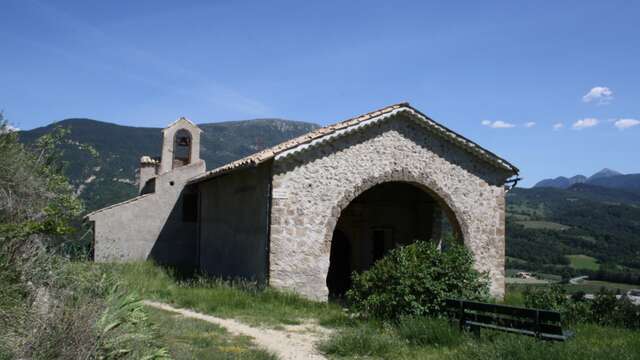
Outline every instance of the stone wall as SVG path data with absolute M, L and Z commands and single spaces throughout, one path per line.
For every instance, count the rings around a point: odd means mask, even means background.
M 212 276 L 227 278 L 242 278 L 262 283 L 266 281 L 268 261 L 267 250 L 268 245 L 269 197 L 270 173 L 271 163 L 266 163 L 257 167 L 239 170 L 230 174 L 216 177 L 198 184 L 199 188 L 201 208 L 200 221 L 200 243 L 199 254 L 201 271 Z
M 185 188 L 185 183 L 194 176 L 201 174 L 205 171 L 205 163 L 201 160 L 196 163 L 178 168 L 155 177 L 155 192 L 137 197 L 127 201 L 93 212 L 86 217 L 94 223 L 94 259 L 98 262 L 116 262 L 153 259 L 160 263 L 186 269 L 194 268 L 196 264 L 197 222 L 183 222 L 182 196 L 190 190 Z
M 403 115 L 397 115 L 381 122 L 274 161 L 273 169 L 270 250 L 270 285 L 279 288 L 293 290 L 310 298 L 323 300 L 327 298 L 326 276 L 329 266 L 330 244 L 334 228 L 343 209 L 362 192 L 378 184 L 393 181 L 409 182 L 422 188 L 440 201 L 455 216 L 465 243 L 474 255 L 477 269 L 488 273 L 491 279 L 491 293 L 498 298 L 504 296 L 505 234 L 505 200 L 504 181 L 512 174 L 482 160 L 425 129 Z

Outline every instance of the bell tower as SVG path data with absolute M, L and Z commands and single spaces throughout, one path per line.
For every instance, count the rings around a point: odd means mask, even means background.
M 182 117 L 162 130 L 163 136 L 162 152 L 158 174 L 162 174 L 170 171 L 176 168 L 201 162 L 200 155 L 200 137 L 202 130 L 196 125 L 188 119 Z

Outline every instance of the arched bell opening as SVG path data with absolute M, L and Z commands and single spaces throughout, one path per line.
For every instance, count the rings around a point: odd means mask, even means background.
M 330 264 L 327 276 L 327 285 L 331 299 L 341 298 L 351 286 L 351 273 L 367 270 L 391 250 L 401 246 L 410 244 L 418 240 L 433 242 L 442 249 L 452 242 L 463 243 L 462 235 L 459 224 L 452 210 L 433 192 L 421 185 L 405 182 L 386 182 L 368 189 L 352 200 L 342 211 L 334 229 L 330 252 Z
M 172 167 L 175 168 L 190 164 L 191 163 L 192 149 L 192 137 L 190 132 L 184 129 L 179 129 L 174 136 L 173 157 Z

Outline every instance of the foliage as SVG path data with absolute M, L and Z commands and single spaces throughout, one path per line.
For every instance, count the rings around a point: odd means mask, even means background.
M 557 284 L 547 286 L 529 287 L 525 290 L 524 295 L 525 306 L 531 308 L 553 310 L 560 311 L 564 310 L 569 300 L 567 296 L 565 288 Z
M 389 254 L 377 262 L 368 270 L 360 274 L 353 274 L 353 286 L 347 295 L 353 310 L 364 315 L 388 319 L 397 318 L 403 315 L 418 316 L 439 314 L 443 308 L 444 300 L 449 297 L 468 299 L 482 299 L 488 295 L 488 283 L 485 276 L 473 269 L 473 257 L 467 249 L 459 245 L 452 245 L 445 251 L 441 251 L 431 242 L 418 241 L 412 244 L 392 250 Z
M 61 173 L 63 166 L 59 160 L 61 155 L 59 144 L 66 143 L 67 130 L 59 128 L 41 137 L 28 148 L 17 141 L 16 133 L 7 131 L 6 123 L 0 120 L 0 232 L 0 358 L 65 359 L 87 359 L 91 358 L 112 359 L 161 359 L 166 353 L 152 340 L 154 336 L 139 305 L 130 294 L 116 290 L 115 281 L 105 274 L 92 271 L 69 271 L 69 260 L 57 252 L 69 243 L 68 238 L 75 230 L 74 224 L 82 210 L 82 205 L 67 180 Z
M 576 293 L 568 297 L 566 291 L 561 285 L 530 287 L 524 291 L 524 305 L 532 308 L 556 310 L 562 312 L 565 322 L 573 324 L 582 323 L 592 323 L 604 326 L 617 326 L 640 330 L 640 306 L 634 304 L 624 296 L 617 298 L 615 294 L 603 288 L 598 292 L 592 300 L 585 299 L 584 293 Z

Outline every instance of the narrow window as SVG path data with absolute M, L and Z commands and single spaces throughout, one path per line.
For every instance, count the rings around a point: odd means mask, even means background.
M 198 214 L 198 194 L 183 194 L 183 222 L 196 222 Z

